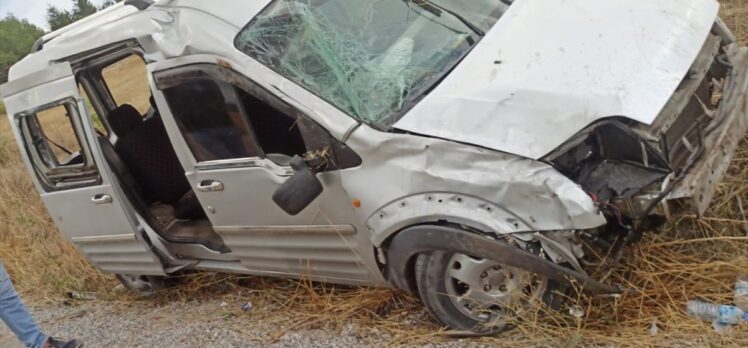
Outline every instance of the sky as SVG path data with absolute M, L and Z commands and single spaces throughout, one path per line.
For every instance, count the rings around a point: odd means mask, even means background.
M 61 9 L 72 9 L 73 0 L 0 0 L 0 18 L 4 18 L 7 14 L 11 13 L 19 18 L 26 19 L 30 22 L 40 27 L 45 30 L 49 30 L 46 20 L 46 10 L 49 4 Z M 103 0 L 89 0 L 95 5 L 99 5 L 105 1 Z

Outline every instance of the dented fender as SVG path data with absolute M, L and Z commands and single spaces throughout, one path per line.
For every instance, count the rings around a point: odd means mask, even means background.
M 444 220 L 499 234 L 521 232 L 595 228 L 605 224 L 606 220 L 588 194 L 578 185 L 545 163 L 491 150 L 444 140 L 412 135 L 380 132 L 363 125 L 350 135 L 347 144 L 363 158 L 362 167 L 341 172 L 342 184 L 352 199 L 359 199 L 363 204 L 356 212 L 370 231 L 372 243 L 378 247 L 396 232 L 408 226 Z M 386 183 L 372 187 L 373 182 Z

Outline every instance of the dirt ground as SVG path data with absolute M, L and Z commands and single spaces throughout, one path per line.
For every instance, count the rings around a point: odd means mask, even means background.
M 38 197 L 20 157 L 5 117 L 0 117 L 0 254 L 19 290 L 31 305 L 42 326 L 53 335 L 82 337 L 92 347 L 147 347 L 340 346 L 540 346 L 544 347 L 631 346 L 723 346 L 748 347 L 748 324 L 722 334 L 715 333 L 710 324 L 688 318 L 683 311 L 687 299 L 700 298 L 729 304 L 735 276 L 748 270 L 748 221 L 744 207 L 748 208 L 748 142 L 743 142 L 709 212 L 704 218 L 682 217 L 657 233 L 649 234 L 634 251 L 637 260 L 628 266 L 627 285 L 640 291 L 615 300 L 579 296 L 568 301 L 583 307 L 587 315 L 581 319 L 572 318 L 564 311 L 557 313 L 541 309 L 531 314 L 513 331 L 499 337 L 481 338 L 454 338 L 431 320 L 417 300 L 396 290 L 344 287 L 271 278 L 205 274 L 190 276 L 176 288 L 148 300 L 120 291 L 113 277 L 99 273 L 69 244 L 62 239 Z M 145 82 L 131 73 L 139 68 L 133 60 L 110 69 L 111 79 L 125 81 L 121 86 L 113 86 L 116 99 L 133 104 L 141 110 L 148 106 L 141 87 Z M 721 16 L 744 45 L 748 44 L 748 0 L 722 0 Z M 98 299 L 91 301 L 68 300 L 64 294 L 72 290 L 93 292 Z M 19 347 L 14 338 L 4 327 L 0 327 L 0 347 Z M 63 122 L 50 127 L 61 131 L 51 135 L 65 145 L 68 140 Z M 239 306 L 251 302 L 253 309 L 245 312 Z

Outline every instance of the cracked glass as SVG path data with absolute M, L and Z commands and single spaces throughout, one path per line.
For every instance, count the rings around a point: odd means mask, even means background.
M 483 33 L 495 23 L 508 6 L 500 0 L 478 0 L 469 7 L 456 1 L 394 0 L 276 0 L 255 17 L 236 37 L 235 44 L 238 49 L 291 80 L 358 120 L 380 128 L 388 128 L 449 72 L 475 45 Z

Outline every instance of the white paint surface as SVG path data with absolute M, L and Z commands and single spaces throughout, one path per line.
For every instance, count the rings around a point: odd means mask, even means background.
M 536 159 L 547 154 L 595 120 L 611 116 L 625 116 L 644 123 L 651 123 L 662 109 L 687 72 L 701 48 L 716 18 L 719 4 L 713 0 L 654 1 L 650 0 L 517 0 L 508 11 L 461 64 L 435 89 L 397 123 L 394 127 L 407 131 L 464 142 Z

